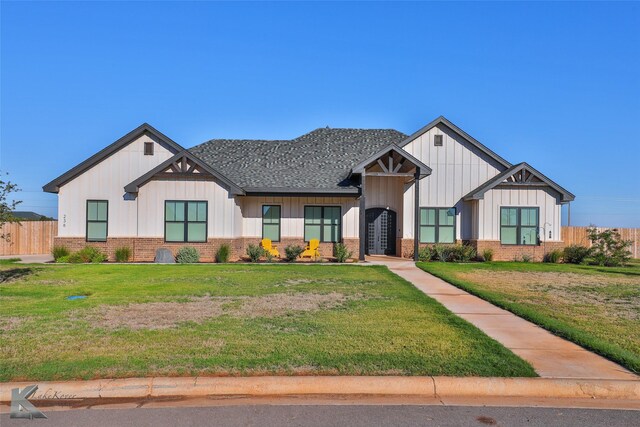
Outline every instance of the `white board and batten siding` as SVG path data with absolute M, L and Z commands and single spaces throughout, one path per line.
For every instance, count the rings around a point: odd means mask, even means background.
M 558 195 L 552 189 L 521 189 L 495 188 L 486 192 L 483 199 L 477 201 L 478 205 L 478 221 L 477 240 L 500 240 L 500 207 L 539 207 L 539 217 L 540 237 L 541 241 L 561 241 L 561 205 L 557 200 Z M 548 237 L 551 230 L 551 238 Z
M 232 238 L 240 235 L 242 224 L 241 210 L 235 199 L 229 195 L 228 189 L 214 181 L 174 180 L 155 180 L 149 182 L 140 188 L 137 200 L 139 213 L 137 220 L 138 226 L 137 237 L 164 237 L 164 221 L 165 201 L 207 201 L 207 238 Z
M 170 151 L 168 147 L 155 141 L 152 137 L 145 134 L 140 137 L 67 183 L 60 187 L 58 197 L 58 237 L 86 237 L 86 200 L 108 200 L 109 204 L 108 221 L 108 231 L 109 237 L 130 237 L 136 235 L 137 217 L 136 200 L 125 200 L 124 186 L 173 156 L 174 152 Z M 144 155 L 144 142 L 154 142 L 154 155 Z
M 507 168 L 500 164 L 445 126 L 440 124 L 432 128 L 402 148 L 427 165 L 432 169 L 432 174 L 420 181 L 420 207 L 456 207 L 458 212 L 456 219 L 456 239 L 468 239 L 471 227 L 466 225 L 462 226 L 460 213 L 465 208 L 461 198 Z M 414 190 L 412 185 L 405 185 L 404 192 L 403 238 L 413 238 L 414 204 Z M 443 146 L 434 146 L 434 135 L 443 135 Z
M 241 208 L 243 220 L 242 237 L 258 238 L 262 236 L 262 205 L 281 205 L 281 237 L 302 238 L 304 234 L 304 206 L 340 206 L 341 208 L 343 238 L 358 238 L 359 230 L 358 226 L 359 202 L 355 198 L 349 197 L 265 197 L 243 196 L 237 198 Z

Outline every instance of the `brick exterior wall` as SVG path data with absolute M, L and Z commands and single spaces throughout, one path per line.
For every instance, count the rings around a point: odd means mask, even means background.
M 565 242 L 547 242 L 538 246 L 503 245 L 498 241 L 474 240 L 461 242 L 470 245 L 474 247 L 480 256 L 485 249 L 493 249 L 493 260 L 498 261 L 506 261 L 521 260 L 523 255 L 531 257 L 531 261 L 541 262 L 545 254 L 555 249 L 564 249 Z M 413 246 L 414 244 L 413 239 L 401 239 L 401 245 L 402 250 L 401 255 L 404 258 L 413 258 Z M 433 244 L 426 244 L 422 243 L 418 246 L 423 247 Z
M 115 250 L 120 247 L 129 247 L 132 251 L 133 262 L 153 262 L 157 249 L 162 248 L 170 249 L 174 255 L 183 246 L 193 246 L 199 251 L 201 262 L 214 262 L 217 250 L 223 244 L 229 244 L 231 248 L 230 261 L 236 261 L 246 256 L 246 249 L 249 244 L 259 244 L 261 240 L 259 237 L 252 238 L 218 239 L 213 238 L 204 243 L 166 243 L 163 238 L 108 238 L 106 242 L 86 242 L 84 238 L 54 237 L 54 245 L 67 247 L 70 251 L 77 251 L 87 246 L 93 246 L 106 253 L 109 261 L 115 261 Z M 307 244 L 300 238 L 283 238 L 281 242 L 274 243 L 284 259 L 284 248 L 289 245 L 299 245 L 303 247 Z M 353 258 L 358 258 L 359 239 L 343 239 L 343 242 L 352 253 Z M 333 257 L 333 243 L 321 243 L 319 250 L 322 257 Z
M 401 248 L 401 252 L 399 256 L 406 258 L 413 259 L 414 251 L 414 239 L 401 239 L 400 248 Z M 419 248 L 421 248 L 435 245 L 431 243 L 419 243 Z
M 509 245 L 502 245 L 500 241 L 473 240 L 465 242 L 475 247 L 480 256 L 485 249 L 493 249 L 493 261 L 507 261 L 522 260 L 523 255 L 530 257 L 532 261 L 539 262 L 543 261 L 544 255 L 555 249 L 562 249 L 566 246 L 564 242 L 544 242 L 537 246 Z

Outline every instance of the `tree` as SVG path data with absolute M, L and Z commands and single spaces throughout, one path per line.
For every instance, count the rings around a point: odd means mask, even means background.
M 608 229 L 599 232 L 596 227 L 591 226 L 587 229 L 587 233 L 592 243 L 590 253 L 591 263 L 603 266 L 618 266 L 623 264 L 631 259 L 631 252 L 629 249 L 632 243 L 630 240 L 623 240 L 617 229 Z
M 8 180 L 5 181 L 1 176 L 0 178 L 0 230 L 7 223 L 19 222 L 19 220 L 13 216 L 12 212 L 14 211 L 17 205 L 21 203 L 21 201 L 12 200 L 10 203 L 7 199 L 9 194 L 20 191 L 17 185 Z M 8 233 L 0 232 L 0 240 L 10 241 L 10 234 Z

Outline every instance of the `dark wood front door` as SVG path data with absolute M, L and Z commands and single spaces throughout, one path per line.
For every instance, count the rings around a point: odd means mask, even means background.
M 370 255 L 396 255 L 396 213 L 392 210 L 381 208 L 371 208 L 366 210 L 366 253 Z

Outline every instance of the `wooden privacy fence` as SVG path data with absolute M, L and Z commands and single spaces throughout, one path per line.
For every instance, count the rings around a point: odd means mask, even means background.
M 10 233 L 10 241 L 0 240 L 0 255 L 24 255 L 49 254 L 53 246 L 53 240 L 57 233 L 57 221 L 24 221 L 20 224 L 5 224 L 1 232 L 3 234 Z M 565 245 L 577 244 L 586 246 L 590 246 L 590 242 L 587 235 L 587 227 L 572 226 L 568 227 L 566 226 L 562 228 L 562 235 Z M 634 258 L 640 258 L 640 229 L 636 228 L 617 228 L 623 239 L 632 241 L 631 251 Z M 608 229 L 605 227 L 598 227 L 599 230 Z
M 566 246 L 574 244 L 590 247 L 591 243 L 588 237 L 587 232 L 588 227 L 570 226 L 562 227 L 562 238 Z M 601 231 L 614 228 L 621 234 L 622 239 L 632 241 L 632 244 L 630 248 L 633 258 L 640 258 L 640 229 L 635 228 L 597 227 L 598 231 Z
M 54 238 L 57 234 L 57 221 L 24 221 L 20 223 L 5 224 L 1 229 L 1 234 L 9 234 L 9 240 L 0 239 L 0 255 L 26 255 L 47 254 L 51 253 Z

